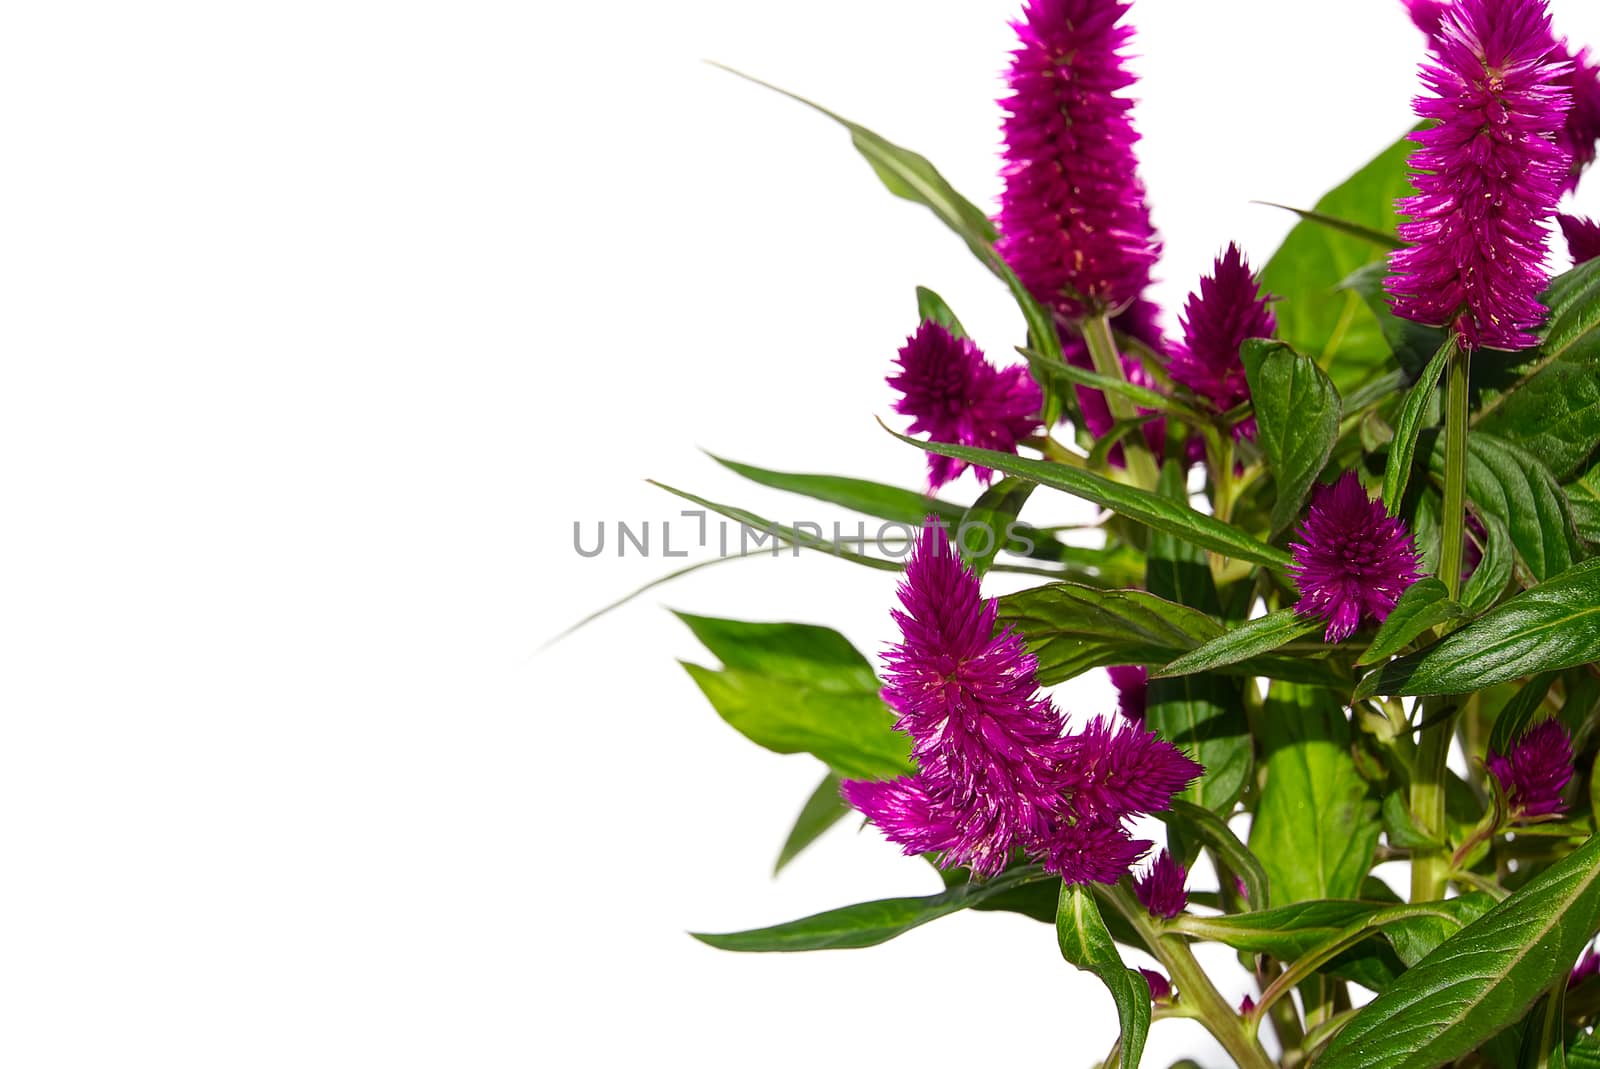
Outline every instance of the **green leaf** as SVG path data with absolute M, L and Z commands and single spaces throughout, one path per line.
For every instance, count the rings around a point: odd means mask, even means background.
M 1600 542 L 1600 460 L 1566 484 L 1564 489 L 1569 500 L 1576 528 L 1583 539 L 1591 543 Z
M 935 322 L 946 328 L 950 333 L 959 338 L 966 338 L 968 335 L 958 318 L 939 294 L 928 288 L 917 285 L 916 290 L 918 313 L 921 320 Z
M 1047 878 L 1036 866 L 1010 870 L 984 883 L 969 883 L 928 897 L 903 897 L 856 904 L 774 926 L 735 933 L 690 933 L 697 939 L 719 949 L 743 952 L 786 952 L 859 948 L 878 945 L 931 921 L 966 909 L 1031 882 Z
M 759 745 L 779 753 L 810 752 L 843 777 L 888 780 L 911 771 L 908 738 L 892 729 L 896 717 L 878 695 L 880 685 L 868 661 L 836 631 L 810 625 L 736 621 L 677 614 L 726 667 L 719 671 L 687 663 L 683 665 L 719 714 L 733 727 Z
M 1372 862 L 1381 827 L 1374 802 L 1350 752 L 1350 729 L 1341 703 L 1325 690 L 1276 682 L 1270 689 L 1261 719 L 1266 777 L 1250 835 L 1250 849 L 1259 857 L 1272 885 L 1275 903 L 1284 904 L 1322 898 L 1352 898 L 1358 894 Z
M 1175 798 L 1169 811 L 1155 815 L 1170 826 L 1180 829 L 1184 836 L 1207 847 L 1217 854 L 1245 884 L 1247 902 L 1252 910 L 1266 910 L 1271 904 L 1270 882 L 1259 861 L 1236 836 L 1224 820 L 1209 808 Z
M 1175 926 L 1180 932 L 1203 940 L 1214 941 L 1250 954 L 1267 954 L 1284 961 L 1292 961 L 1330 940 L 1352 925 L 1387 907 L 1383 903 L 1347 900 L 1313 900 L 1260 911 L 1231 915 L 1204 917 L 1189 915 L 1181 917 Z
M 847 814 L 851 810 L 840 794 L 841 779 L 835 774 L 826 775 L 805 803 L 782 848 L 774 867 L 774 876 L 782 871 L 795 857 Z
M 712 460 L 745 478 L 758 484 L 798 494 L 892 522 L 920 528 L 928 515 L 933 514 L 951 523 L 959 521 L 965 510 L 962 506 L 914 491 L 851 477 L 781 472 L 758 467 L 708 453 Z
M 1059 380 L 1064 383 L 1119 394 L 1145 409 L 1156 411 L 1174 411 L 1186 413 L 1193 419 L 1199 419 L 1197 415 L 1171 398 L 1152 389 L 1131 383 L 1123 378 L 1104 375 L 1063 362 L 1050 363 L 1041 355 L 1025 347 L 1018 347 L 1017 352 L 1025 357 L 1035 372 L 1035 377 Z
M 1341 398 L 1332 381 L 1311 359 L 1278 342 L 1252 338 L 1244 343 L 1242 355 L 1258 425 L 1258 440 L 1276 477 L 1276 493 L 1271 511 L 1270 530 L 1279 531 L 1297 517 L 1307 493 L 1327 461 L 1339 432 Z
M 929 452 L 962 459 L 1086 499 L 1153 529 L 1175 534 L 1197 545 L 1237 559 L 1281 569 L 1291 564 L 1291 557 L 1284 551 L 1256 540 L 1236 528 L 1174 501 L 1065 465 L 1019 457 L 1013 454 L 936 442 L 923 442 L 889 431 L 903 442 Z
M 1566 498 L 1548 469 L 1535 457 L 1521 448 L 1476 430 L 1468 438 L 1467 496 L 1485 513 L 1505 523 L 1521 560 L 1536 580 L 1543 580 L 1564 571 L 1585 554 L 1577 535 Z M 1443 437 L 1437 434 L 1430 458 L 1430 468 L 1442 482 L 1444 469 Z
M 734 520 L 740 524 L 740 554 L 745 554 L 747 537 L 751 546 L 758 548 L 771 544 L 773 557 L 784 547 L 807 548 L 879 570 L 902 571 L 902 564 L 859 553 L 809 533 L 767 520 L 752 512 L 735 506 L 720 504 L 654 480 L 646 481 L 674 495 Z
M 1388 617 L 1379 628 L 1369 648 L 1355 661 L 1358 666 L 1388 659 L 1425 632 L 1443 623 L 1467 615 L 1461 606 L 1451 599 L 1443 582 L 1431 576 L 1417 581 L 1404 591 Z
M 1600 837 L 1593 839 L 1533 879 L 1527 885 L 1438 946 L 1349 1022 L 1318 1062 L 1319 1069 L 1432 1069 L 1468 1052 L 1522 1017 L 1528 1008 L 1559 977 L 1565 974 L 1600 924 Z
M 1034 488 L 1034 484 L 1023 480 L 1005 478 L 987 488 L 959 521 L 954 536 L 959 551 L 980 577 L 986 573 L 1000 550 L 1009 540 L 1010 533 L 1021 510 Z
M 1208 810 L 1227 812 L 1244 790 L 1253 766 L 1253 747 L 1238 681 L 1208 674 L 1150 681 L 1146 701 L 1146 726 L 1168 741 L 1183 748 L 1206 767 L 1206 773 L 1188 787 L 1182 797 Z M 1219 613 L 1220 602 L 1204 551 L 1171 534 L 1157 531 L 1151 536 L 1147 559 L 1146 586 L 1152 594 L 1206 613 Z M 1186 500 L 1185 471 L 1176 461 L 1168 461 L 1159 475 L 1158 494 L 1177 503 Z M 1224 825 L 1221 829 L 1227 839 L 1233 838 Z M 1213 639 L 1223 637 L 1214 630 Z
M 1151 1002 L 1149 986 L 1141 974 L 1125 966 L 1096 905 L 1093 893 L 1087 886 L 1062 883 L 1056 921 L 1058 942 L 1063 958 L 1080 969 L 1091 972 L 1100 978 L 1111 994 L 1117 1007 L 1121 1034 L 1121 1062 L 1124 1069 L 1137 1069 L 1151 1022 Z
M 1396 250 L 1405 247 L 1405 243 L 1392 233 L 1376 230 L 1316 211 L 1303 209 L 1268 201 L 1254 201 L 1254 203 L 1291 212 L 1302 219 L 1363 241 L 1385 250 Z
M 1388 794 L 1382 802 L 1381 813 L 1384 831 L 1391 846 L 1403 849 L 1419 849 L 1436 850 L 1444 848 L 1444 844 L 1428 834 L 1426 830 L 1417 825 L 1410 811 L 1406 788 L 1402 787 Z
M 1478 615 L 1499 600 L 1511 578 L 1516 553 L 1505 523 L 1493 515 L 1478 512 L 1477 517 L 1488 533 L 1487 539 L 1480 541 L 1469 529 L 1467 535 L 1480 545 L 1481 559 L 1467 580 L 1461 592 L 1461 603 L 1468 615 Z
M 1436 386 L 1447 362 L 1455 352 L 1456 346 L 1453 341 L 1447 341 L 1430 360 L 1408 393 L 1397 422 L 1386 463 L 1382 495 L 1389 516 L 1398 516 L 1414 460 L 1417 438 Z
M 1469 693 L 1499 683 L 1540 673 L 1572 667 L 1600 659 L 1600 558 L 1576 566 L 1561 575 L 1515 597 L 1430 646 L 1389 663 L 1363 677 L 1355 692 L 1356 700 L 1373 695 L 1425 695 Z
M 1358 269 L 1341 284 L 1341 288 L 1358 292 L 1379 323 L 1381 330 L 1401 370 L 1394 373 L 1394 381 L 1379 391 L 1379 386 L 1392 378 L 1388 372 L 1369 379 L 1346 400 L 1346 413 L 1361 411 L 1368 399 L 1390 395 L 1417 378 L 1445 340 L 1446 332 L 1436 327 L 1426 326 L 1395 316 L 1383 283 L 1388 274 L 1386 261 L 1375 261 Z M 1376 396 L 1369 394 L 1368 390 L 1377 390 Z
M 1557 478 L 1566 479 L 1576 472 L 1600 444 L 1600 269 L 1593 261 L 1575 268 L 1555 281 L 1544 298 L 1551 310 L 1540 349 L 1532 361 L 1514 369 L 1521 374 L 1502 391 L 1485 398 L 1472 425 L 1520 446 L 1539 458 Z
M 1161 663 L 1221 633 L 1220 625 L 1205 614 L 1140 590 L 1104 590 L 1075 583 L 1063 582 L 1047 584 L 999 598 L 999 621 L 1016 626 L 1037 658 L 1040 683 L 1050 686 L 1094 667 L 1151 662 Z
M 1385 259 L 1386 250 L 1365 237 L 1345 233 L 1310 220 L 1296 225 L 1261 273 L 1262 288 L 1278 298 L 1274 305 L 1278 337 L 1328 370 L 1340 391 L 1348 393 L 1388 360 L 1390 351 L 1378 321 L 1359 294 L 1341 284 L 1361 266 Z M 1406 164 L 1413 145 L 1403 138 L 1317 202 L 1315 212 L 1379 234 L 1394 235 L 1398 221 L 1393 201 L 1412 192 Z
M 1209 671 L 1218 667 L 1234 664 L 1273 650 L 1307 633 L 1323 627 L 1319 621 L 1300 616 L 1292 609 L 1283 609 L 1246 622 L 1167 664 L 1152 674 L 1152 678 L 1179 676 Z
M 1503 755 L 1508 754 L 1515 741 L 1534 720 L 1558 674 L 1554 672 L 1542 672 L 1527 683 L 1502 707 L 1491 728 L 1487 750 Z

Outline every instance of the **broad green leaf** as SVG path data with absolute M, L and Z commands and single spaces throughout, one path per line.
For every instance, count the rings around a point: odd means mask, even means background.
M 802 808 L 781 850 L 774 867 L 774 876 L 782 871 L 795 857 L 847 814 L 851 811 L 840 794 L 841 779 L 835 774 L 831 773 L 824 777 Z
M 1468 437 L 1467 496 L 1485 513 L 1504 521 L 1520 558 L 1534 578 L 1540 581 L 1564 571 L 1585 554 L 1576 533 L 1567 500 L 1552 475 L 1538 459 L 1525 450 L 1480 431 L 1475 431 Z M 1443 480 L 1444 456 L 1442 435 L 1435 435 L 1429 466 L 1437 478 Z
M 1508 754 L 1515 741 L 1534 720 L 1558 674 L 1554 672 L 1542 672 L 1527 683 L 1502 707 L 1491 728 L 1487 746 L 1488 750 L 1502 755 Z
M 917 285 L 916 290 L 918 312 L 921 320 L 935 322 L 946 328 L 950 333 L 959 338 L 966 338 L 968 335 L 958 318 L 941 296 L 931 289 Z
M 1036 866 L 1009 870 L 989 881 L 969 883 L 931 896 L 886 899 L 852 905 L 770 927 L 734 933 L 690 933 L 697 939 L 719 949 L 744 952 L 784 952 L 860 948 L 881 944 L 923 924 L 960 911 L 1046 877 Z
M 1576 528 L 1583 539 L 1592 543 L 1600 542 L 1600 460 L 1564 486 L 1570 504 Z
M 1124 1069 L 1137 1069 L 1151 1022 L 1151 1003 L 1149 985 L 1139 973 L 1126 967 L 1101 916 L 1092 891 L 1087 886 L 1062 883 L 1056 921 L 1058 942 L 1063 958 L 1081 970 L 1092 972 L 1105 984 L 1117 1007 L 1121 1033 L 1121 1063 Z
M 1600 838 L 1594 838 L 1532 880 L 1526 886 L 1446 940 L 1351 1020 L 1318 1061 L 1319 1069 L 1432 1069 L 1472 1050 L 1522 1017 L 1528 1008 L 1559 977 L 1565 974 L 1600 924 Z
M 1241 696 L 1241 682 L 1215 674 L 1151 680 L 1147 689 L 1146 725 L 1168 741 L 1185 749 L 1206 768 L 1206 773 L 1188 787 L 1181 797 L 1209 811 L 1228 812 L 1244 789 L 1252 771 L 1253 746 Z M 1148 550 L 1146 585 L 1152 594 L 1209 614 L 1219 612 L 1220 600 L 1203 551 L 1170 533 L 1153 532 Z M 1179 463 L 1168 461 L 1160 473 L 1158 493 L 1175 502 L 1185 501 L 1185 472 Z M 1183 835 L 1168 837 L 1176 847 Z M 1220 831 L 1232 839 L 1224 824 Z M 1211 640 L 1223 637 L 1214 631 Z
M 1341 413 L 1341 398 L 1333 383 L 1313 360 L 1280 343 L 1257 338 L 1245 341 L 1242 353 L 1258 427 L 1258 440 L 1274 474 L 1276 489 L 1269 525 L 1274 532 L 1281 530 L 1298 516 L 1303 501 L 1329 457 L 1338 434 Z
M 1364 677 L 1354 693 L 1357 699 L 1375 695 L 1424 695 L 1470 693 L 1491 685 L 1544 672 L 1573 667 L 1600 659 L 1600 558 L 1586 562 L 1511 599 L 1430 646 L 1384 665 Z
M 1541 460 L 1557 478 L 1566 479 L 1578 470 L 1600 444 L 1600 267 L 1590 261 L 1557 278 L 1544 298 L 1552 311 L 1540 346 L 1529 363 L 1515 368 L 1520 375 L 1503 390 L 1486 397 L 1473 421 L 1475 427 L 1521 446 Z M 1501 354 L 1487 353 L 1478 359 L 1504 359 Z
M 1298 351 L 1316 358 L 1342 392 L 1348 392 L 1388 361 L 1390 351 L 1378 321 L 1359 294 L 1341 284 L 1361 266 L 1385 259 L 1387 250 L 1364 237 L 1342 232 L 1315 221 L 1304 221 L 1295 226 L 1261 273 L 1262 288 L 1278 298 L 1274 305 L 1279 337 Z M 1412 145 L 1403 138 L 1317 202 L 1315 212 L 1383 235 L 1394 235 L 1398 221 L 1394 208 L 1395 199 L 1412 192 L 1406 164 Z
M 903 435 L 894 435 L 905 443 L 929 452 L 962 459 L 1086 499 L 1153 529 L 1168 532 L 1225 556 L 1282 569 L 1292 562 L 1287 552 L 1256 540 L 1240 530 L 1174 501 L 1066 465 L 1019 457 L 1013 454 L 936 442 L 922 442 Z
M 1259 861 L 1236 836 L 1223 819 L 1210 809 L 1176 798 L 1169 811 L 1155 815 L 1170 826 L 1180 829 L 1183 836 L 1207 847 L 1220 857 L 1245 884 L 1247 902 L 1252 910 L 1268 909 L 1272 900 L 1269 880 Z
M 1454 343 L 1447 343 L 1436 352 L 1408 393 L 1395 427 L 1395 431 L 1386 462 L 1382 495 L 1389 516 L 1398 516 L 1413 465 L 1418 435 L 1431 398 L 1446 364 L 1456 350 Z
M 654 480 L 647 480 L 651 485 L 740 523 L 738 552 L 742 555 L 754 555 L 747 551 L 753 548 L 758 550 L 770 545 L 772 555 L 776 556 L 784 547 L 792 547 L 794 552 L 806 548 L 880 570 L 900 571 L 904 566 L 897 562 L 869 556 L 850 549 L 812 533 L 770 521 L 750 511 L 734 506 L 720 504 Z
M 1010 533 L 1022 508 L 1034 488 L 1034 484 L 1023 480 L 1005 478 L 987 488 L 959 521 L 953 534 L 958 550 L 979 576 L 986 573 L 1002 547 L 1008 543 Z
M 1246 622 L 1167 664 L 1152 674 L 1153 678 L 1180 676 L 1210 671 L 1221 666 L 1231 665 L 1276 649 L 1289 642 L 1323 626 L 1319 621 L 1300 616 L 1292 609 L 1283 609 Z
M 1140 590 L 1105 590 L 1068 582 L 1046 584 L 999 598 L 1000 622 L 1016 626 L 1038 659 L 1038 675 L 1042 684 L 1050 686 L 1094 667 L 1151 662 L 1161 663 L 1221 633 L 1220 625 L 1205 614 Z
M 1356 661 L 1356 665 L 1364 665 L 1388 659 L 1425 632 L 1442 623 L 1465 616 L 1465 611 L 1450 598 L 1443 582 L 1431 576 L 1417 581 L 1404 591 L 1387 618 L 1379 628 L 1369 648 Z
M 1325 690 L 1283 683 L 1272 684 L 1261 719 L 1266 776 L 1248 843 L 1267 871 L 1275 902 L 1281 905 L 1315 899 L 1356 897 L 1371 866 L 1381 827 L 1365 780 L 1360 776 L 1350 752 L 1350 728 L 1341 703 Z
M 726 667 L 719 671 L 687 663 L 683 665 L 722 718 L 761 747 L 781 753 L 811 752 L 841 776 L 886 780 L 910 772 L 909 741 L 892 727 L 896 717 L 878 696 L 879 684 L 868 661 L 836 631 L 810 625 L 724 620 L 679 613 L 680 617 Z

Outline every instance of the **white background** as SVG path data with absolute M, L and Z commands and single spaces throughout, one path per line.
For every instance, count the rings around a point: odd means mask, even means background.
M 699 63 L 714 57 L 809 95 L 933 158 L 959 189 L 993 206 L 999 94 L 1015 3 L 971 0 L 549 4 L 13 4 L 0 22 L 0 502 L 0 688 L 0 1059 L 8 1066 L 860 1065 L 997 1060 L 1089 1065 L 1116 1031 L 1109 997 L 1059 960 L 1049 929 L 1013 915 L 959 915 L 875 950 L 795 956 L 723 955 L 683 934 L 763 924 L 870 897 L 932 891 L 935 875 L 867 833 L 842 825 L 774 882 L 772 857 L 819 768 L 755 749 L 720 722 L 673 660 L 698 653 L 661 604 L 728 616 L 827 622 L 873 652 L 888 638 L 893 578 L 822 558 L 732 563 L 655 592 L 541 655 L 539 645 L 570 622 L 678 562 L 575 555 L 572 526 L 663 520 L 679 505 L 641 481 L 653 476 L 790 521 L 837 515 L 742 483 L 698 453 L 698 446 L 769 466 L 919 483 L 921 459 L 879 431 L 889 359 L 914 322 L 913 285 L 938 288 L 997 358 L 1021 335 L 1005 294 L 925 211 L 888 197 L 827 120 Z M 1251 198 L 1306 205 L 1406 129 L 1422 42 L 1394 0 L 1138 0 L 1141 152 L 1156 220 L 1168 240 L 1159 295 L 1171 310 L 1229 238 L 1262 262 L 1291 222 Z M 1181 1025 L 1159 1025 L 1149 1063 L 1214 1054 Z M 1580 0 L 1555 0 L 1561 29 L 1600 41 L 1600 12 Z M 1109 688 L 1091 677 L 1060 696 L 1080 716 L 1109 709 Z M 1040 500 L 1037 519 L 1077 516 L 1070 503 Z

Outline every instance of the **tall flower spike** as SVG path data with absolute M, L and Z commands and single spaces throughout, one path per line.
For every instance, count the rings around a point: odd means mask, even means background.
M 1134 885 L 1135 893 L 1140 903 L 1144 905 L 1153 918 L 1171 919 L 1186 910 L 1188 902 L 1185 887 L 1187 872 L 1168 851 L 1163 850 L 1158 853 L 1147 872 L 1135 878 Z
M 1199 290 L 1190 295 L 1181 318 L 1184 339 L 1171 350 L 1170 376 L 1210 402 L 1218 412 L 1226 412 L 1251 398 L 1240 351 L 1246 339 L 1270 337 L 1277 323 L 1239 246 L 1230 243 L 1226 251 L 1216 259 L 1212 275 L 1202 278 Z M 1235 429 L 1236 436 L 1254 437 L 1255 426 L 1253 418 Z
M 1572 92 L 1572 107 L 1556 139 L 1558 144 L 1568 152 L 1571 162 L 1562 186 L 1564 191 L 1574 191 L 1582 174 L 1596 159 L 1597 142 L 1600 138 L 1600 66 L 1592 60 L 1588 48 L 1574 52 L 1569 40 L 1552 38 L 1554 49 L 1551 57 L 1571 64 L 1571 70 L 1560 81 Z M 1402 0 L 1415 24 L 1436 47 L 1441 34 L 1441 27 L 1452 5 L 1451 0 Z
M 1008 75 L 1009 95 L 1000 102 L 1005 110 L 1003 180 L 997 250 L 1035 297 L 1070 318 L 1125 307 L 1143 292 L 1160 249 L 1147 211 L 1133 147 L 1138 139 L 1130 119 L 1131 100 L 1121 93 L 1136 80 L 1125 65 L 1125 51 L 1133 31 L 1121 23 L 1129 8 L 1128 0 L 1027 0 L 1021 20 L 1013 24 L 1019 40 Z
M 1557 218 L 1575 265 L 1580 265 L 1600 256 L 1600 224 L 1586 218 L 1563 214 L 1559 214 Z
M 1537 300 L 1549 278 L 1544 268 L 1547 243 L 1546 221 L 1553 215 L 1570 167 L 1570 153 L 1556 142 L 1571 106 L 1570 67 L 1557 53 L 1544 0 L 1460 0 L 1445 10 L 1430 58 L 1420 68 L 1428 94 L 1415 101 L 1417 116 L 1438 123 L 1411 136 L 1420 146 L 1411 157 L 1417 195 L 1401 199 L 1397 207 L 1411 218 L 1398 229 L 1408 246 L 1390 254 L 1392 273 L 1385 281 L 1396 315 L 1419 323 L 1456 329 L 1467 346 L 1516 350 L 1531 347 L 1545 311 Z
M 1050 699 L 1037 693 L 1036 663 L 1014 631 L 997 629 L 997 606 L 981 597 L 977 576 L 958 559 L 939 520 L 931 516 L 909 560 L 896 617 L 903 639 L 886 653 L 884 699 L 900 715 L 895 726 L 911 736 L 915 773 L 889 782 L 845 781 L 840 793 L 908 854 L 937 853 L 943 866 L 966 866 L 981 878 L 997 873 L 1018 854 L 1043 860 L 1045 868 L 1071 883 L 1118 881 L 1151 845 L 1131 837 L 1123 823 L 1130 816 L 1161 810 L 1203 769 L 1170 744 L 1126 721 L 1113 729 L 1102 724 L 1081 735 L 1063 735 L 1064 723 Z
M 1403 591 L 1420 577 L 1418 555 L 1402 521 L 1387 516 L 1381 502 L 1369 499 L 1354 471 L 1346 472 L 1335 484 L 1315 486 L 1306 519 L 1296 528 L 1297 541 L 1290 546 L 1294 562 L 1289 571 L 1298 585 L 1301 596 L 1294 609 L 1299 612 L 1328 620 L 1325 637 L 1329 643 L 1347 638 L 1365 617 L 1384 621 Z
M 939 323 L 927 320 L 910 336 L 898 355 L 899 373 L 888 378 L 887 383 L 903 395 L 894 405 L 897 412 L 913 417 L 910 434 L 927 433 L 932 441 L 1015 453 L 1018 442 L 1040 427 L 1041 390 L 1022 367 L 995 368 L 970 339 L 957 337 Z M 965 461 L 929 453 L 929 487 L 935 490 L 958 477 L 969 465 Z M 990 469 L 972 465 L 976 477 L 986 484 L 994 475 Z
M 1570 734 L 1559 720 L 1547 719 L 1527 731 L 1516 740 L 1507 756 L 1490 751 L 1484 763 L 1506 794 L 1513 820 L 1544 817 L 1561 813 L 1565 807 L 1561 795 L 1573 777 L 1573 756 Z
M 1025 651 L 1021 637 L 1008 629 L 996 633 L 997 605 L 981 597 L 977 575 L 958 558 L 941 524 L 931 517 L 909 560 L 899 596 L 903 609 L 893 613 L 903 639 L 886 653 L 884 698 L 899 715 L 896 727 L 910 735 L 917 776 L 890 786 L 846 783 L 843 794 L 910 853 L 941 851 L 949 864 L 966 866 L 982 877 L 1001 871 L 1016 848 L 1038 840 L 1047 830 L 1061 799 L 1055 774 L 1064 723 L 1048 698 L 1038 697 L 1034 658 Z

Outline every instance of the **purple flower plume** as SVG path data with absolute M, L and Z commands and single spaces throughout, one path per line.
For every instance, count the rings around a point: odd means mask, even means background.
M 1417 195 L 1401 199 L 1397 207 L 1411 218 L 1398 229 L 1408 246 L 1390 254 L 1392 273 L 1385 281 L 1396 315 L 1420 323 L 1456 329 L 1467 346 L 1516 350 L 1532 346 L 1544 311 L 1537 298 L 1545 286 L 1546 222 L 1552 216 L 1568 173 L 1571 154 L 1557 142 L 1571 105 L 1570 64 L 1564 64 L 1553 40 L 1544 0 L 1460 0 L 1445 9 L 1431 55 L 1420 70 L 1428 94 L 1415 100 L 1416 114 L 1437 124 L 1410 136 L 1420 145 L 1411 158 Z
M 1198 291 L 1190 295 L 1181 318 L 1184 339 L 1171 350 L 1170 376 L 1211 403 L 1218 412 L 1225 412 L 1250 399 L 1250 394 L 1240 351 L 1246 339 L 1270 337 L 1277 323 L 1240 248 L 1231 242 L 1226 251 L 1216 259 L 1213 274 L 1202 279 Z M 1255 426 L 1253 418 L 1235 429 L 1236 436 L 1254 437 Z
M 1570 70 L 1560 78 L 1560 84 L 1570 89 L 1572 105 L 1556 138 L 1557 144 L 1568 152 L 1570 164 L 1563 181 L 1563 191 L 1575 190 L 1583 172 L 1596 158 L 1597 143 L 1600 139 L 1600 66 L 1592 60 L 1588 49 L 1574 50 L 1566 38 L 1557 39 L 1551 34 L 1552 59 L 1570 64 Z M 1403 0 L 1415 25 L 1430 39 L 1431 46 L 1438 48 L 1442 25 L 1453 5 L 1451 0 Z
M 1040 427 L 1041 390 L 1022 367 L 995 368 L 969 338 L 958 338 L 937 322 L 924 320 L 898 353 L 899 373 L 888 378 L 888 384 L 903 395 L 894 405 L 897 412 L 914 417 L 909 433 L 927 433 L 932 441 L 1016 453 L 1018 441 Z M 970 465 L 965 461 L 928 453 L 930 489 L 937 489 L 956 478 Z M 976 477 L 986 484 L 994 475 L 990 469 L 972 465 Z
M 1118 694 L 1118 707 L 1121 715 L 1136 723 L 1143 723 L 1146 714 L 1148 689 L 1148 669 L 1141 665 L 1114 666 L 1107 669 L 1110 679 Z
M 1589 219 L 1560 213 L 1557 217 L 1571 256 L 1575 265 L 1586 263 L 1600 255 L 1600 225 Z
M 1139 902 L 1144 905 L 1152 917 L 1172 919 L 1184 911 L 1188 903 L 1185 887 L 1187 872 L 1168 851 L 1162 850 L 1157 855 L 1147 872 L 1134 880 L 1134 889 Z
M 1306 518 L 1296 529 L 1297 542 L 1290 545 L 1294 563 L 1289 570 L 1301 592 L 1295 611 L 1327 619 L 1326 640 L 1334 643 L 1348 637 L 1365 617 L 1385 620 L 1403 591 L 1420 577 L 1418 554 L 1402 521 L 1387 516 L 1381 502 L 1369 499 L 1355 472 L 1350 471 L 1334 483 L 1315 486 Z
M 1038 859 L 1069 882 L 1116 882 L 1150 846 L 1129 836 L 1124 820 L 1170 807 L 1171 797 L 1204 770 L 1176 748 L 1132 723 L 1112 728 L 1099 721 L 1081 734 L 1064 734 L 1064 722 L 1049 697 L 1038 694 L 1036 662 L 1015 630 L 997 628 L 997 604 L 980 596 L 978 577 L 957 557 L 941 524 L 931 516 L 910 558 L 894 616 L 903 638 L 886 653 L 883 698 L 898 713 L 897 728 L 911 736 L 915 773 L 887 783 L 846 781 L 841 794 L 909 854 L 935 853 L 944 867 L 967 866 L 979 877 L 993 876 L 1018 854 Z
M 1559 720 L 1547 719 L 1527 731 L 1515 741 L 1507 755 L 1489 752 L 1484 763 L 1506 794 L 1512 819 L 1536 818 L 1562 813 L 1565 807 L 1561 795 L 1572 779 L 1574 759 L 1569 732 Z
M 1132 35 L 1131 27 L 1119 25 L 1129 10 L 1128 0 L 1027 0 L 1021 20 L 1013 24 L 1019 39 L 1008 76 L 1010 94 L 1000 102 L 1005 110 L 1003 180 L 997 250 L 1035 297 L 1070 318 L 1126 306 L 1143 292 L 1160 246 L 1147 212 L 1133 147 L 1138 138 L 1130 119 L 1131 100 L 1121 93 L 1136 80 L 1125 66 L 1125 49 Z

